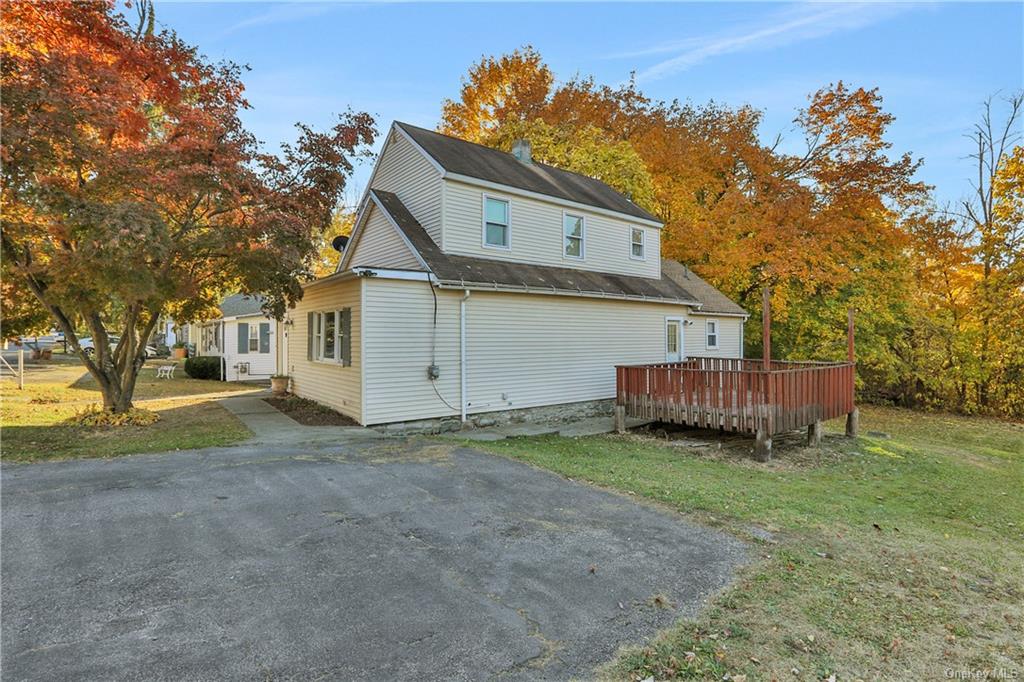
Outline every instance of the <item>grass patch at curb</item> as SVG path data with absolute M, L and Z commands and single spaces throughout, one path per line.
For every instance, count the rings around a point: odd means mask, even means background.
M 861 429 L 879 434 L 853 442 L 830 433 L 820 457 L 778 449 L 776 460 L 767 465 L 705 449 L 669 445 L 666 441 L 634 435 L 569 439 L 550 436 L 471 444 L 560 473 L 660 503 L 752 542 L 752 563 L 742 569 L 736 583 L 694 621 L 682 621 L 645 645 L 625 649 L 601 673 L 613 679 L 798 679 L 944 679 L 948 670 L 1007 670 L 1024 676 L 1024 494 L 1024 428 L 1020 424 L 863 407 Z

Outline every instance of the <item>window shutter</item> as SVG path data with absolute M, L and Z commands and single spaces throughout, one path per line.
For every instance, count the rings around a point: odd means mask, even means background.
M 314 357 L 314 333 L 315 317 L 317 313 L 313 312 L 309 312 L 307 315 L 307 360 L 312 361 Z
M 259 323 L 259 353 L 264 354 L 268 354 L 270 351 L 270 323 Z
M 237 330 L 238 334 L 237 341 L 237 349 L 239 354 L 248 354 L 248 349 L 249 327 L 248 323 L 237 323 Z
M 351 308 L 344 308 L 341 312 L 341 331 L 342 335 L 341 344 L 341 355 L 344 367 L 352 365 L 351 350 Z

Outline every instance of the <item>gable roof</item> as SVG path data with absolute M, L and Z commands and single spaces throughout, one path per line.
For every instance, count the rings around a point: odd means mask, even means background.
M 448 173 L 461 175 L 594 207 L 661 224 L 659 219 L 638 206 L 602 181 L 538 162 L 524 163 L 509 153 L 397 121 L 394 125 L 408 135 L 419 147 Z
M 254 315 L 264 315 L 262 308 L 264 297 L 257 295 L 235 294 L 227 297 L 220 303 L 219 307 L 223 318 Z
M 677 282 L 698 299 L 702 305 L 698 313 L 704 314 L 717 313 L 731 315 L 748 315 L 745 310 L 714 287 L 698 276 L 690 269 L 677 261 L 662 259 L 662 275 Z
M 388 213 L 393 223 L 418 252 L 441 286 L 457 287 L 482 286 L 506 289 L 521 289 L 525 292 L 542 290 L 552 293 L 618 297 L 678 303 L 699 307 L 700 301 L 678 282 L 663 275 L 661 279 L 655 279 L 598 272 L 562 267 L 510 262 L 477 257 L 444 254 L 425 230 L 394 193 L 374 189 L 370 191 L 378 205 Z

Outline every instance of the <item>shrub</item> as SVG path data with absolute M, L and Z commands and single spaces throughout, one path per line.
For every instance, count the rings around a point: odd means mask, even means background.
M 184 370 L 189 377 L 197 379 L 212 379 L 216 380 L 221 378 L 221 358 L 218 356 L 187 357 L 184 366 Z
M 67 424 L 81 426 L 145 426 L 155 423 L 159 418 L 158 414 L 148 410 L 137 408 L 132 408 L 126 412 L 117 414 L 108 411 L 97 405 L 92 405 L 67 420 Z

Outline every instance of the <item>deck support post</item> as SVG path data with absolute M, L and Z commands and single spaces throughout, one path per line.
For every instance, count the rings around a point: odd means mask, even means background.
M 854 311 L 852 307 L 848 311 L 848 362 L 855 363 L 855 345 L 854 337 L 855 333 L 854 318 Z M 856 438 L 859 430 L 859 410 L 854 406 L 851 412 L 847 414 L 845 433 L 847 437 Z M 851 372 L 851 376 L 849 389 L 852 394 L 854 390 L 854 374 Z
M 771 460 L 772 438 L 764 429 L 758 429 L 756 433 L 755 458 L 761 462 L 767 462 Z
M 847 416 L 845 432 L 846 436 L 852 438 L 856 438 L 859 430 L 859 412 L 858 408 L 854 407 L 852 412 L 848 413 Z
M 626 424 L 625 405 L 615 405 L 614 410 L 614 428 L 616 433 L 623 434 L 626 432 Z
M 817 420 L 807 427 L 807 443 L 808 447 L 819 447 L 822 439 L 822 421 Z

